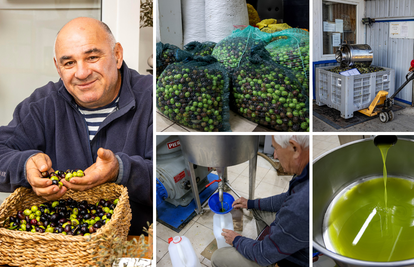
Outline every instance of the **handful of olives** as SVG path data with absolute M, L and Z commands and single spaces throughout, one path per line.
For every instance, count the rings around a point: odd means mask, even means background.
M 75 170 L 71 170 L 67 169 L 66 172 L 58 170 L 57 171 L 48 173 L 47 171 L 41 173 L 42 177 L 45 178 L 52 180 L 52 185 L 57 185 L 60 189 L 63 185 L 63 184 L 60 180 L 64 179 L 69 182 L 72 177 L 82 177 L 85 175 L 83 171 L 79 169 Z
M 69 198 L 66 200 L 62 200 L 44 203 L 37 206 L 33 206 L 29 209 L 22 211 L 18 211 L 15 216 L 8 217 L 4 222 L 3 227 L 13 230 L 44 233 L 44 232 L 55 233 L 60 233 L 66 235 L 79 235 L 86 236 L 95 232 L 104 225 L 108 223 L 112 217 L 115 208 L 119 200 L 117 199 L 110 201 L 102 199 L 95 204 L 90 204 L 85 200 L 79 202 Z

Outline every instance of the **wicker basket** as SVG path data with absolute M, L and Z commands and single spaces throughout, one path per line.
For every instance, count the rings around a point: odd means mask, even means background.
M 86 266 L 95 265 L 94 254 L 102 254 L 98 251 L 106 248 L 110 248 L 111 245 L 109 241 L 111 237 L 117 236 L 126 241 L 132 217 L 127 189 L 121 185 L 111 184 L 108 183 L 83 192 L 69 190 L 61 199 L 66 199 L 70 197 L 77 201 L 87 200 L 90 203 L 96 203 L 102 198 L 112 200 L 118 198 L 119 200 L 112 217 L 110 221 L 95 233 L 88 237 L 80 236 L 70 236 L 61 234 L 24 232 L 0 228 L 0 265 L 5 264 L 16 266 Z M 38 205 L 45 202 L 44 198 L 39 197 L 30 189 L 20 187 L 5 200 L 0 206 L 0 227 L 2 227 L 5 220 L 10 216 L 14 216 L 18 210 L 23 210 L 34 205 Z

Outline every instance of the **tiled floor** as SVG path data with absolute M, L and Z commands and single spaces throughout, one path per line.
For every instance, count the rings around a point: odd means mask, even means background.
M 185 236 L 190 240 L 195 251 L 198 256 L 202 266 L 211 266 L 211 262 L 200 254 L 214 239 L 213 228 L 213 219 L 214 213 L 208 210 L 202 215 L 195 216 L 192 221 L 185 226 L 178 234 L 161 224 L 157 223 L 156 228 L 157 237 L 156 240 L 156 257 L 157 267 L 171 267 L 171 262 L 168 250 L 168 238 L 178 235 Z M 291 176 L 278 176 L 276 171 L 269 162 L 262 157 L 258 156 L 255 193 L 256 198 L 260 197 L 262 198 L 281 193 L 287 191 Z M 248 162 L 246 162 L 235 166 L 228 167 L 228 179 L 233 188 L 243 197 L 248 198 Z M 257 237 L 255 222 L 250 215 L 248 211 L 244 211 L 243 222 L 243 230 L 241 234 L 246 237 L 255 238 Z M 230 191 L 231 194 L 237 198 L 234 193 Z
M 156 113 L 156 131 L 159 132 L 197 132 L 194 130 L 186 127 L 176 123 L 172 121 L 164 115 L 158 111 Z M 257 128 L 258 124 L 252 122 L 242 117 L 231 111 L 230 112 L 230 119 L 229 119 L 231 130 L 234 132 L 251 132 Z
M 326 152 L 330 150 L 339 146 L 340 144 L 339 139 L 337 135 L 313 135 L 313 159 L 315 159 Z

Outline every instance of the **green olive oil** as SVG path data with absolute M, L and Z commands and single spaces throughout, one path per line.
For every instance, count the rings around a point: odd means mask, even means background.
M 223 204 L 223 200 L 221 203 L 221 208 L 220 212 L 225 212 L 225 210 Z
M 328 231 L 331 242 L 336 252 L 345 256 L 357 259 L 369 261 L 396 261 L 414 258 L 414 182 L 406 179 L 389 177 L 387 185 L 388 193 L 388 202 L 389 208 L 385 209 L 383 200 L 384 190 L 382 178 L 372 179 L 359 184 L 353 187 L 343 195 L 339 199 L 332 209 L 328 224 Z M 386 230 L 386 218 L 388 213 L 391 222 Z
M 389 144 L 382 144 L 378 145 L 378 147 L 380 150 L 383 162 L 383 172 L 384 190 L 384 196 L 385 210 L 388 210 L 388 206 L 387 199 L 388 201 L 387 192 L 387 178 L 386 161 L 387 155 L 389 148 L 393 145 Z M 389 219 L 388 213 L 386 213 L 385 229 L 388 229 L 388 225 Z
M 383 159 L 383 178 L 377 178 L 368 180 L 354 186 L 344 193 L 333 206 L 330 213 L 328 224 L 328 233 L 331 244 L 336 252 L 342 255 L 360 260 L 384 262 L 404 260 L 414 258 L 414 180 L 399 178 L 387 177 L 386 164 L 387 152 L 391 145 L 378 145 Z

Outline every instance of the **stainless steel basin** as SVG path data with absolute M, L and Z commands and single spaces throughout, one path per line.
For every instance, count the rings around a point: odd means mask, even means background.
M 364 178 L 381 177 L 383 168 L 381 156 L 378 148 L 374 144 L 373 139 L 366 139 L 349 143 L 332 150 L 315 159 L 313 165 L 313 242 L 314 248 L 333 259 L 340 267 L 369 266 L 414 266 L 414 259 L 394 262 L 372 262 L 352 259 L 335 253 L 327 249 L 323 237 L 323 222 L 325 214 L 329 205 L 336 195 L 348 185 Z M 389 177 L 414 178 L 414 165 L 413 161 L 414 141 L 400 138 L 395 146 L 391 147 L 388 152 L 387 161 L 387 169 Z

